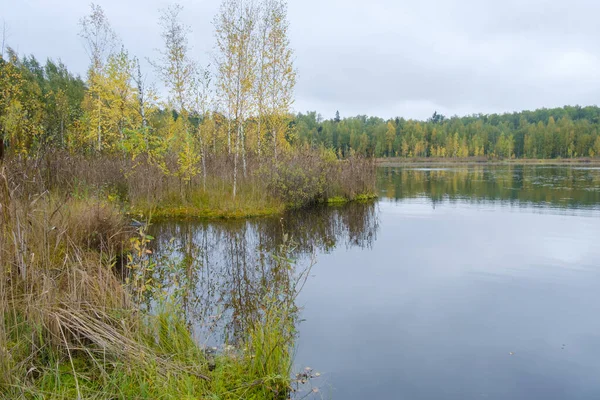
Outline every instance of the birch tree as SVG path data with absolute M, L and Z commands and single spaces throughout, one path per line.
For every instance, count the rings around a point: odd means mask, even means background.
M 134 69 L 134 62 L 129 56 L 123 47 L 120 52 L 114 54 L 109 57 L 105 70 L 102 94 L 104 104 L 106 104 L 108 124 L 108 129 L 111 134 L 111 144 L 118 142 L 122 143 L 124 139 L 124 130 L 132 128 L 137 125 L 136 120 L 140 119 L 136 114 L 136 98 L 138 94 L 132 84 L 132 77 Z
M 146 78 L 142 74 L 140 62 L 138 58 L 134 57 L 131 63 L 131 79 L 135 94 L 134 99 L 134 104 L 132 104 L 135 124 L 132 129 L 127 131 L 125 148 L 134 159 L 141 154 L 146 154 L 150 159 L 160 162 L 161 154 L 156 152 L 161 148 L 162 138 L 152 134 L 152 130 L 149 124 L 148 120 L 157 110 L 156 104 L 157 100 L 156 92 L 153 86 L 146 83 Z
M 229 125 L 233 119 L 236 132 L 234 154 L 233 185 L 233 197 L 236 197 L 238 169 L 238 160 L 241 150 L 244 175 L 246 172 L 245 134 L 244 129 L 245 123 L 252 110 L 253 105 L 252 96 L 255 80 L 255 70 L 256 60 L 254 48 L 255 42 L 256 9 L 253 2 L 241 0 L 224 0 L 214 22 L 216 30 L 216 45 L 217 55 L 216 60 L 218 81 L 217 85 L 222 102 L 225 106 Z M 228 151 L 231 152 L 231 125 L 228 127 Z
M 206 149 L 208 140 L 214 135 L 215 127 L 213 116 L 211 112 L 211 77 L 208 69 L 205 69 L 202 74 L 199 74 L 195 85 L 195 112 L 199 117 L 200 121 L 198 128 L 197 136 L 200 148 L 202 165 L 203 179 L 203 190 L 206 190 L 206 180 L 207 176 L 206 165 Z
M 6 44 L 8 37 L 8 29 L 5 21 L 3 21 L 2 28 L 2 35 L 1 42 L 0 47 L 1 45 L 0 52 L 0 58 L 4 58 L 5 48 L 6 50 Z
M 92 107 L 89 120 L 95 128 L 96 132 L 97 150 L 101 152 L 102 148 L 103 118 L 102 120 L 103 105 L 100 97 L 102 76 L 105 63 L 114 48 L 117 41 L 116 35 L 112 29 L 108 20 L 100 6 L 91 3 L 91 13 L 80 20 L 81 30 L 79 34 L 84 40 L 84 46 L 91 63 L 88 72 L 88 94 L 92 99 L 87 103 Z
M 163 31 L 162 36 L 164 43 L 164 48 L 160 50 L 160 54 L 158 62 L 152 63 L 163 81 L 169 93 L 169 105 L 182 114 L 189 113 L 193 95 L 193 83 L 198 68 L 189 55 L 188 35 L 190 32 L 190 28 L 184 25 L 180 19 L 180 14 L 183 9 L 182 5 L 174 4 L 163 10 L 160 19 L 160 25 Z
M 265 90 L 266 80 L 268 76 L 266 69 L 267 67 L 267 38 L 271 28 L 270 18 L 268 18 L 268 14 L 265 2 L 261 4 L 259 9 L 260 17 L 258 24 L 257 52 L 259 59 L 257 66 L 257 74 L 255 94 L 257 110 L 257 153 L 260 159 L 262 151 L 263 122 L 265 107 Z
M 141 125 L 145 135 L 147 135 L 146 131 L 148 124 L 147 120 L 148 114 L 149 104 L 151 100 L 152 96 L 147 87 L 145 77 L 142 76 L 141 69 L 140 61 L 135 57 L 133 61 L 134 67 L 134 74 L 132 77 L 137 89 L 137 97 L 138 105 L 137 109 L 141 120 Z M 147 144 L 147 137 L 146 142 Z
M 197 165 L 200 160 L 190 129 L 189 118 L 194 99 L 194 88 L 197 79 L 198 69 L 196 64 L 189 55 L 188 34 L 191 30 L 180 21 L 180 14 L 183 8 L 179 5 L 173 5 L 162 11 L 160 19 L 160 25 L 163 29 L 162 36 L 164 43 L 164 47 L 160 52 L 159 62 L 153 64 L 169 92 L 168 106 L 179 113 L 178 122 L 172 125 L 175 129 L 175 140 L 178 145 L 178 169 L 177 174 L 187 185 L 198 172 Z
M 273 157 L 276 162 L 280 145 L 286 142 L 285 135 L 290 119 L 290 109 L 293 103 L 293 92 L 296 81 L 296 72 L 293 65 L 293 54 L 288 36 L 289 24 L 287 17 L 287 3 L 282 0 L 265 0 L 263 22 L 266 26 L 263 60 L 264 66 L 264 109 L 267 128 L 270 132 L 273 146 Z
M 234 117 L 234 104 L 235 100 L 234 81 L 234 67 L 235 51 L 234 47 L 235 37 L 234 21 L 237 5 L 235 0 L 224 0 L 217 15 L 214 20 L 216 43 L 215 63 L 217 67 L 217 88 L 219 104 L 227 121 L 227 152 L 231 155 L 232 145 L 232 121 Z

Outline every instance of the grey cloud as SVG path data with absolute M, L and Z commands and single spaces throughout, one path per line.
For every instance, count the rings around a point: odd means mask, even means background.
M 484 112 L 499 112 L 574 104 L 595 104 L 600 94 L 600 25 L 595 22 L 600 10 L 600 2 L 592 0 L 573 0 L 569 2 L 554 0 L 431 0 L 413 1 L 373 0 L 290 0 L 291 41 L 296 51 L 296 65 L 299 72 L 295 107 L 297 111 L 316 110 L 329 118 L 339 109 L 342 115 L 371 114 L 387 118 L 396 116 L 426 118 L 435 110 L 451 115 Z M 32 53 L 41 58 L 61 58 L 68 66 L 82 74 L 86 73 L 87 59 L 77 35 L 79 18 L 87 12 L 88 4 L 82 1 L 0 0 L 0 17 L 5 19 L 11 30 L 10 43 L 22 53 Z M 161 0 L 142 1 L 96 0 L 104 8 L 114 27 L 131 53 L 141 58 L 152 57 L 155 48 L 160 46 L 160 33 L 157 25 L 158 9 L 169 3 Z M 184 19 L 194 32 L 190 40 L 198 60 L 204 65 L 210 62 L 209 53 L 213 47 L 212 19 L 219 6 L 219 0 L 191 1 L 182 2 L 185 10 Z

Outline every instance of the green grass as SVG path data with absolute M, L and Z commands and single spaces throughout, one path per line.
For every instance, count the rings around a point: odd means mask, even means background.
M 269 216 L 282 214 L 286 209 L 292 209 L 302 207 L 302 205 L 286 204 L 274 197 L 265 194 L 266 190 L 262 189 L 257 190 L 242 186 L 235 199 L 231 196 L 231 191 L 227 189 L 215 190 L 209 193 L 198 188 L 188 192 L 184 197 L 176 193 L 171 193 L 152 205 L 142 201 L 134 201 L 129 208 L 128 214 L 142 218 L 152 217 L 155 221 L 170 219 L 240 219 Z M 369 201 L 377 198 L 375 194 L 365 193 L 351 198 L 344 196 L 335 196 L 327 198 L 323 203 L 329 205 L 340 205 L 355 201 Z
M 350 200 L 344 197 L 340 196 L 333 196 L 335 197 L 331 197 L 326 200 L 326 204 L 332 204 L 330 205 L 339 204 L 344 204 L 350 201 Z
M 269 310 L 250 326 L 248 334 L 249 339 L 243 348 L 220 353 L 214 360 L 214 369 L 209 368 L 209 361 L 201 347 L 196 344 L 185 322 L 174 308 L 167 309 L 157 315 L 144 317 L 139 332 L 129 332 L 125 346 L 138 346 L 134 354 L 116 354 L 112 348 L 102 349 L 93 343 L 72 347 L 71 351 L 61 351 L 45 345 L 40 352 L 29 358 L 26 375 L 15 377 L 13 385 L 0 385 L 0 398 L 56 399 L 220 399 L 224 400 L 255 399 L 284 399 L 290 387 L 291 350 L 294 334 L 293 321 L 288 310 L 272 304 L 265 307 Z M 22 359 L 27 359 L 27 348 L 36 329 L 21 325 L 15 338 L 21 349 L 11 348 L 12 354 Z
M 149 203 L 143 199 L 130 199 L 130 213 L 147 216 L 151 215 L 154 220 L 169 219 L 201 218 L 206 219 L 229 219 L 258 217 L 279 214 L 284 211 L 285 205 L 278 199 L 268 194 L 266 189 L 262 187 L 257 183 L 240 184 L 235 198 L 233 198 L 231 186 L 222 182 L 212 181 L 205 191 L 201 187 L 187 188 L 184 195 L 176 192 L 162 193 L 161 198 Z
M 140 214 L 146 216 L 151 215 L 153 220 L 178 219 L 200 218 L 203 219 L 238 219 L 260 217 L 281 214 L 285 208 L 280 206 L 276 207 L 254 208 L 245 206 L 239 207 L 225 207 L 215 208 L 203 207 L 200 205 L 167 205 L 165 206 L 158 206 L 155 208 L 144 207 L 132 210 L 131 214 L 135 215 Z
M 365 194 L 359 194 L 352 198 L 349 198 L 341 196 L 335 196 L 327 199 L 325 203 L 329 205 L 338 205 L 345 204 L 351 202 L 366 202 L 371 201 L 378 198 L 378 196 L 374 194 L 367 193 Z

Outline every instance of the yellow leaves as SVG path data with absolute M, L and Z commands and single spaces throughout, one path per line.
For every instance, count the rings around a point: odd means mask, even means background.
M 86 130 L 85 137 L 79 138 L 79 142 L 87 142 L 99 150 L 105 149 L 114 150 L 118 149 L 122 143 L 125 129 L 132 129 L 141 125 L 141 118 L 136 111 L 137 101 L 137 89 L 132 86 L 131 79 L 134 63 L 123 49 L 120 53 L 110 55 L 106 66 L 100 70 L 90 70 L 88 77 L 88 85 L 89 89 L 84 100 L 83 107 L 86 114 Z
M 29 109 L 25 107 L 19 100 L 13 99 L 8 105 L 4 112 L 0 117 L 0 125 L 2 126 L 7 138 L 11 144 L 12 151 L 18 153 L 27 154 L 40 130 L 40 126 L 36 123 L 37 121 L 33 119 Z
M 200 161 L 200 157 L 199 153 L 196 149 L 195 142 L 191 136 L 192 135 L 187 134 L 184 139 L 182 147 L 178 154 L 178 159 L 177 161 L 179 168 L 176 174 L 181 177 L 184 182 L 188 182 L 201 171 L 198 166 Z
M 4 61 L 0 56 L 0 130 L 10 142 L 10 150 L 17 153 L 26 154 L 37 140 L 42 131 L 42 101 L 41 91 L 36 81 L 25 79 L 23 70 L 19 68 L 17 56 L 10 52 L 10 61 Z

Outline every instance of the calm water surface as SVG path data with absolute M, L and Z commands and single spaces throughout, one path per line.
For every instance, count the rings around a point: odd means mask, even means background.
M 301 311 L 295 361 L 297 371 L 308 366 L 321 373 L 305 390 L 318 386 L 320 392 L 311 398 L 344 399 L 600 399 L 600 169 L 580 167 L 476 166 L 439 168 L 383 168 L 378 171 L 379 201 L 375 204 L 320 209 L 277 218 L 225 223 L 164 223 L 154 226 L 159 254 L 173 248 L 168 257 L 191 258 L 201 264 L 189 279 L 195 295 L 185 299 L 191 317 L 204 322 L 217 315 L 225 316 L 210 326 L 198 326 L 198 339 L 212 344 L 235 336 L 238 315 L 252 306 L 254 285 L 264 279 L 275 279 L 264 256 L 282 244 L 282 231 L 294 238 L 298 268 L 306 268 L 314 254 L 317 261 L 296 301 Z

